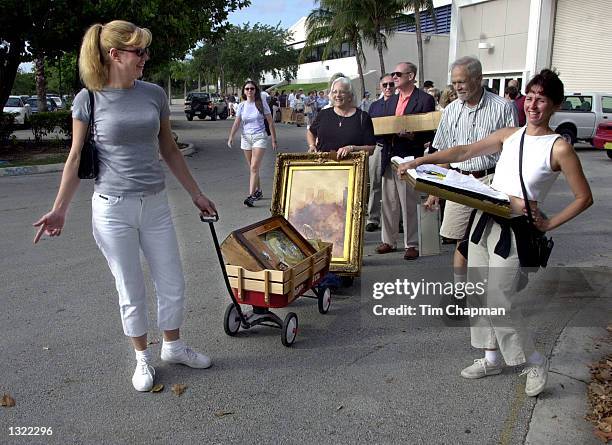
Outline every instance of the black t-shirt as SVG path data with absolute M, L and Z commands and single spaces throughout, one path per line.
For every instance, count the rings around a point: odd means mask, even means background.
M 335 113 L 334 108 L 328 108 L 320 111 L 308 130 L 317 138 L 317 150 L 326 152 L 338 149 L 348 145 L 362 146 L 367 145 L 375 145 L 376 143 L 372 121 L 369 115 L 365 112 L 359 109 L 350 117 L 343 117 Z

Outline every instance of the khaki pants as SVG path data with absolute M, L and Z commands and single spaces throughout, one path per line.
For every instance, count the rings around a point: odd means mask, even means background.
M 397 248 L 397 240 L 399 233 L 399 229 L 400 211 L 402 216 L 404 228 L 404 248 L 413 247 L 418 248 L 417 198 L 417 193 L 396 175 L 395 171 L 388 165 L 385 170 L 382 180 L 382 242 Z
M 372 155 L 370 155 L 368 159 L 369 167 L 370 191 L 369 195 L 367 223 L 374 223 L 380 226 L 381 212 L 382 186 L 381 163 L 381 155 L 382 147 L 377 145 Z
M 440 230 L 440 235 L 446 238 L 456 240 L 460 240 L 464 237 L 473 208 L 451 201 L 446 201 L 444 208 L 444 212 L 442 224 Z M 478 179 L 485 184 L 490 185 L 493 179 L 494 174 L 491 174 Z
M 499 349 L 507 365 L 514 366 L 525 363 L 527 358 L 535 351 L 533 340 L 525 326 L 521 311 L 515 307 L 520 271 L 514 233 L 511 234 L 511 247 L 509 256 L 505 259 L 493 252 L 500 237 L 501 230 L 499 225 L 491 218 L 488 222 L 479 245 L 470 242 L 468 257 L 468 282 L 475 283 L 486 283 L 486 293 L 481 297 L 468 297 L 468 303 L 474 307 L 505 308 L 505 316 L 484 316 L 471 318 L 471 343 L 473 347 L 484 349 Z M 482 212 L 478 210 L 472 229 L 473 230 Z

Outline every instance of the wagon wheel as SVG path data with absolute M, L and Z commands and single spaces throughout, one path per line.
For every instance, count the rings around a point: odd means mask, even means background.
M 290 311 L 286 316 L 283 322 L 281 333 L 281 341 L 284 346 L 289 347 L 293 344 L 297 335 L 298 323 L 298 319 L 296 314 Z
M 237 308 L 235 304 L 231 303 L 225 310 L 224 319 L 224 329 L 225 333 L 229 336 L 235 336 L 238 332 L 240 328 L 241 324 L 240 316 L 239 316 Z
M 318 309 L 321 314 L 326 314 L 328 311 L 331 304 L 331 291 L 329 287 L 324 287 L 317 293 L 318 299 Z

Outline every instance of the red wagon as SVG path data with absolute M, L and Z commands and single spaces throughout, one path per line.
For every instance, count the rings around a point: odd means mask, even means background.
M 327 313 L 331 304 L 331 289 L 321 283 L 329 270 L 332 243 L 319 242 L 313 254 L 298 263 L 283 270 L 266 269 L 257 271 L 252 271 L 240 266 L 225 264 L 213 223 L 218 221 L 218 216 L 212 217 L 200 217 L 204 223 L 208 221 L 226 285 L 232 301 L 226 309 L 224 317 L 224 332 L 230 336 L 235 336 L 241 328 L 248 329 L 254 326 L 262 325 L 281 329 L 281 340 L 283 345 L 290 346 L 294 343 L 298 328 L 298 316 L 292 312 L 288 313 L 283 320 L 269 309 L 285 307 L 301 296 L 318 299 L 318 311 L 322 314 Z M 253 308 L 246 313 L 240 305 L 248 305 Z M 314 295 L 306 295 L 307 291 L 312 291 Z

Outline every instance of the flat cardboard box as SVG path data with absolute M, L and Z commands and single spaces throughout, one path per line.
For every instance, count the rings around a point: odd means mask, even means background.
M 448 200 L 462 204 L 472 208 L 478 209 L 488 213 L 508 219 L 512 217 L 512 211 L 509 203 L 504 205 L 495 203 L 463 194 L 458 191 L 452 191 L 442 188 L 430 183 L 425 183 L 420 181 L 416 181 L 413 177 L 405 173 L 402 177 L 411 187 L 418 191 L 426 193 Z M 397 172 L 397 166 L 392 163 L 394 174 Z
M 419 255 L 424 256 L 439 255 L 441 251 L 439 230 L 440 228 L 440 209 L 438 208 L 432 211 L 426 209 L 424 204 L 420 203 L 417 206 L 418 236 L 419 244 Z
M 373 118 L 374 131 L 375 135 L 395 134 L 404 131 L 411 132 L 428 131 L 432 131 L 437 129 L 441 119 L 442 113 L 438 111 L 433 112 L 398 116 L 390 116 Z

